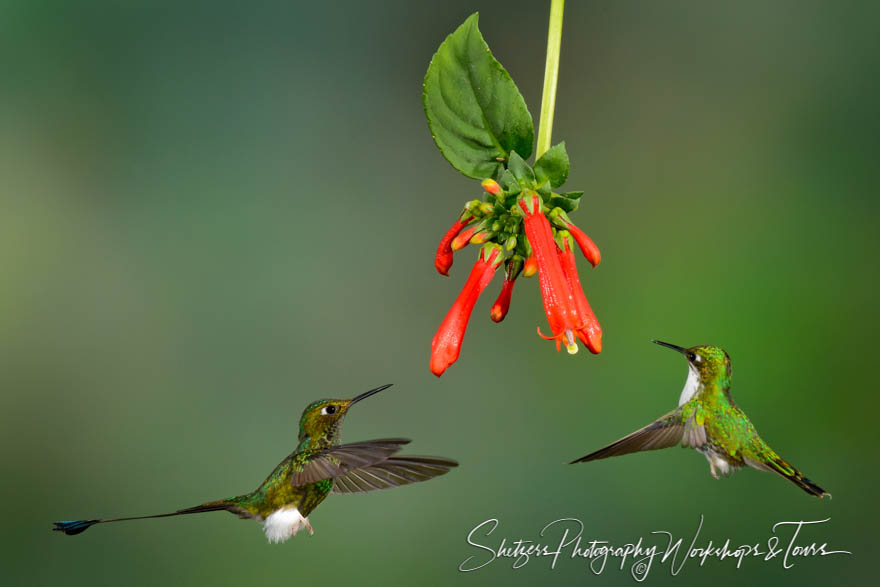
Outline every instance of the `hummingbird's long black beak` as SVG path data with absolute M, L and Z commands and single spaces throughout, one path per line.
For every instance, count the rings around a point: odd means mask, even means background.
M 657 340 L 652 340 L 651 342 L 677 351 L 680 353 L 685 354 L 688 349 L 669 343 Z
M 349 405 L 352 405 L 375 394 L 380 392 L 392 386 L 392 384 L 387 384 L 382 386 L 381 386 L 363 393 L 357 396 L 351 400 Z

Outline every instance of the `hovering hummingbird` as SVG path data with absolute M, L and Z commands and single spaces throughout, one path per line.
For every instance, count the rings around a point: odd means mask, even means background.
M 830 494 L 807 478 L 799 471 L 784 460 L 761 439 L 747 416 L 735 403 L 730 394 L 731 378 L 731 365 L 729 357 L 723 349 L 715 346 L 698 346 L 686 348 L 655 340 L 656 344 L 673 349 L 683 354 L 688 361 L 689 373 L 676 409 L 650 424 L 599 450 L 572 462 L 585 462 L 642 451 L 666 448 L 678 444 L 695 449 L 707 457 L 712 476 L 716 479 L 746 465 L 758 470 L 778 473 L 808 493 L 819 498 Z
M 262 522 L 268 542 L 284 542 L 303 528 L 314 534 L 307 516 L 331 493 L 356 493 L 388 488 L 428 480 L 445 473 L 458 465 L 456 461 L 440 457 L 394 456 L 411 440 L 395 438 L 340 444 L 340 428 L 346 413 L 356 403 L 388 388 L 390 384 L 370 390 L 351 399 L 325 399 L 314 402 L 305 409 L 300 420 L 298 449 L 280 463 L 255 491 L 243 495 L 206 503 L 164 514 L 130 517 L 55 522 L 54 530 L 70 535 L 79 534 L 95 524 L 130 520 L 167 517 L 214 511 L 226 511 Z

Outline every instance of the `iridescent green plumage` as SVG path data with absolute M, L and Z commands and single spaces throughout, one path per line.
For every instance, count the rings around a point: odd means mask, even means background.
M 314 457 L 324 450 L 340 443 L 340 428 L 345 415 L 353 400 L 319 400 L 308 405 L 301 416 L 299 431 L 299 444 L 296 450 L 279 464 L 257 489 L 248 494 L 223 500 L 231 505 L 231 510 L 245 517 L 266 518 L 273 512 L 285 506 L 292 505 L 297 508 L 303 517 L 307 517 L 331 492 L 333 484 L 332 478 L 321 479 L 313 483 L 297 486 L 290 482 L 293 473 L 302 471 Z M 333 406 L 333 413 L 321 415 L 322 411 L 327 411 L 328 406 Z
M 733 401 L 730 392 L 732 370 L 729 357 L 723 349 L 713 346 L 700 346 L 684 348 L 654 340 L 658 344 L 680 351 L 688 360 L 689 376 L 679 402 L 679 407 L 651 424 L 603 448 L 572 462 L 584 462 L 641 451 L 665 448 L 677 445 L 693 448 L 704 454 L 709 462 L 711 474 L 717 479 L 720 473 L 726 475 L 743 466 L 778 473 L 812 495 L 819 497 L 830 494 L 804 476 L 795 468 L 786 462 L 762 440 L 747 416 Z
M 303 527 L 313 533 L 307 517 L 330 493 L 350 493 L 377 490 L 423 481 L 444 474 L 457 465 L 455 461 L 439 457 L 401 456 L 395 455 L 410 440 L 395 438 L 340 444 L 340 428 L 345 416 L 352 405 L 391 386 L 387 385 L 369 391 L 349 400 L 330 399 L 313 402 L 304 411 L 299 424 L 299 443 L 296 450 L 282 461 L 255 490 L 247 494 L 210 502 L 167 514 L 121 518 L 56 522 L 54 530 L 76 535 L 96 523 L 163 517 L 222 510 L 234 513 L 243 518 L 253 518 L 264 523 L 267 536 L 271 542 L 285 541 Z

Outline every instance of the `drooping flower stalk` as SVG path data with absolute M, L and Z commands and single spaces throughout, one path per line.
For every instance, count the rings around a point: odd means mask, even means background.
M 430 369 L 438 378 L 451 365 L 458 359 L 462 340 L 475 303 L 492 278 L 495 271 L 503 259 L 503 250 L 499 245 L 489 244 L 483 247 L 466 283 L 458 297 L 441 324 L 432 341 L 432 352 L 430 362 Z
M 465 286 L 432 341 L 431 370 L 438 377 L 457 359 L 466 327 L 476 301 L 502 260 L 506 264 L 505 280 L 489 315 L 497 323 L 508 315 L 516 277 L 537 275 L 543 302 L 552 336 L 542 337 L 556 341 L 557 352 L 563 343 L 570 354 L 578 352 L 578 339 L 594 353 L 600 352 L 602 331 L 583 292 L 572 251 L 575 241 L 594 268 L 601 260 L 598 246 L 566 216 L 579 208 L 583 192 L 560 190 L 569 176 L 570 164 L 564 141 L 551 146 L 552 131 L 562 32 L 563 0 L 551 0 L 546 67 L 536 145 L 534 123 L 523 98 L 509 74 L 493 56 L 477 26 L 478 16 L 474 14 L 441 44 L 429 66 L 423 86 L 423 104 L 433 140 L 449 163 L 464 175 L 480 182 L 484 200 L 469 202 L 465 208 L 471 217 L 463 217 L 446 233 L 438 249 L 435 265 L 444 276 L 452 263 L 452 254 L 470 244 L 482 245 L 480 256 Z

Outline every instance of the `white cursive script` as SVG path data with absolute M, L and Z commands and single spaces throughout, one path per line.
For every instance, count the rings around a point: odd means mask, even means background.
M 475 526 L 467 535 L 467 544 L 480 552 L 466 558 L 459 566 L 460 572 L 474 572 L 502 559 L 512 560 L 511 567 L 518 570 L 536 559 L 546 559 L 551 571 L 564 559 L 585 561 L 589 570 L 596 575 L 603 573 L 609 564 L 621 571 L 628 569 L 631 576 L 638 582 L 644 581 L 655 564 L 669 564 L 670 575 L 677 576 L 688 561 L 697 560 L 700 568 L 711 559 L 735 561 L 735 568 L 740 569 L 746 559 L 768 562 L 777 559 L 785 570 L 792 568 L 798 559 L 853 553 L 843 550 L 831 550 L 826 542 L 812 541 L 802 536 L 806 528 L 829 522 L 831 518 L 812 521 L 784 521 L 775 523 L 771 528 L 772 537 L 749 544 L 731 544 L 730 540 L 699 542 L 705 518 L 701 515 L 697 528 L 687 547 L 683 547 L 684 539 L 675 537 L 669 531 L 657 530 L 650 532 L 649 537 L 617 545 L 609 540 L 591 539 L 584 536 L 585 525 L 578 518 L 560 518 L 545 525 L 534 540 L 501 538 L 500 542 L 488 540 L 499 527 L 499 519 L 491 518 Z M 791 532 L 786 539 L 777 534 Z

